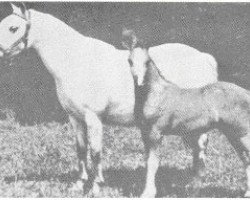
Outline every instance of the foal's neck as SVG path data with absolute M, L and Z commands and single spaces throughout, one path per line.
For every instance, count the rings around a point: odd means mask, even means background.
M 179 87 L 175 84 L 169 81 L 162 75 L 160 71 L 152 60 L 148 63 L 146 73 L 144 78 L 144 82 L 149 91 L 153 92 L 151 91 L 156 87 L 160 89 L 161 88 L 172 87 L 177 88 Z
M 139 87 L 136 81 L 135 82 L 135 113 L 136 117 L 143 126 L 144 120 L 145 119 L 144 112 L 145 106 L 149 105 L 153 105 L 153 109 L 158 107 L 161 103 L 161 102 L 158 97 L 169 95 L 171 96 L 174 89 L 174 91 L 179 89 L 179 87 L 173 83 L 165 79 L 159 70 L 156 66 L 153 61 L 150 61 L 147 66 L 146 73 L 144 77 L 144 85 L 140 86 Z

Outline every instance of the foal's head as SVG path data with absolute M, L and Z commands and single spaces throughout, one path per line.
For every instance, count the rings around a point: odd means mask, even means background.
M 130 52 L 130 54 L 128 60 L 128 61 L 130 65 L 131 72 L 138 86 L 140 86 L 144 84 L 145 74 L 146 76 L 147 67 L 151 61 L 151 59 L 148 53 L 148 48 L 147 48 L 140 42 L 132 31 L 129 31 L 122 34 L 127 39 L 123 41 L 123 46 L 127 48 Z
M 20 53 L 27 45 L 27 39 L 30 27 L 29 16 L 29 11 L 27 11 L 25 5 L 20 3 L 19 7 L 15 6 L 16 5 L 11 4 L 13 11 L 13 13 L 5 18 L 0 22 L 0 57 L 4 56 L 5 55 L 11 56 Z

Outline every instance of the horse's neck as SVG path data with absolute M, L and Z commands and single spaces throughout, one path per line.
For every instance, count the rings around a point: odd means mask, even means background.
M 62 31 L 66 32 L 69 30 L 68 29 L 67 25 L 63 23 L 63 22 L 49 14 L 39 12 L 35 10 L 30 9 L 30 18 L 31 24 L 30 37 L 32 38 L 31 45 L 35 47 L 35 48 L 38 47 L 38 43 L 44 42 L 49 40 L 51 37 L 56 43 L 55 39 L 59 39 L 64 36 Z M 56 37 L 57 35 L 61 37 Z
M 74 68 L 73 62 L 77 62 L 77 56 L 79 59 L 79 48 L 80 42 L 84 42 L 84 37 L 79 33 L 69 26 L 63 22 L 56 18 L 51 15 L 42 13 L 34 10 L 30 10 L 31 22 L 31 27 L 29 35 L 30 42 L 30 46 L 34 47 L 38 52 L 48 70 L 57 78 L 66 77 L 65 74 L 68 68 Z M 69 61 L 70 59 L 72 64 L 70 67 L 69 65 Z M 82 48 L 81 51 L 85 51 Z

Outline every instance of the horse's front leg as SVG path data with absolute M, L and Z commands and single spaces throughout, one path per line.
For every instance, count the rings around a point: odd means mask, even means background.
M 162 139 L 160 132 L 157 130 L 153 130 L 149 132 L 150 133 L 146 132 L 142 133 L 143 135 L 144 144 L 146 152 L 146 171 L 147 169 L 146 176 L 146 182 L 144 190 L 141 196 L 142 197 L 155 197 L 157 192 L 155 181 L 155 177 L 159 167 L 160 162 L 158 149 L 159 145 L 161 142 L 161 137 Z
M 102 168 L 101 161 L 103 141 L 103 127 L 102 123 L 96 113 L 86 108 L 85 113 L 85 121 L 87 129 L 87 134 L 89 143 L 91 158 L 93 181 L 93 192 L 94 194 L 98 194 L 100 189 L 99 188 L 99 183 L 105 182 L 104 181 Z
M 80 180 L 78 181 L 77 182 L 77 187 L 82 189 L 83 187 L 83 181 L 87 181 L 88 180 L 87 165 L 87 142 L 86 131 L 82 119 L 78 119 L 78 118 L 73 116 L 69 116 L 70 122 L 73 127 L 73 128 L 76 133 L 76 138 L 77 152 L 78 160 L 79 172 L 79 176 Z

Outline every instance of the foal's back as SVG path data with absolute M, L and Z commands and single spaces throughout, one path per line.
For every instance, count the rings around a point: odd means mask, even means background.
M 209 129 L 211 125 L 220 121 L 237 126 L 239 120 L 248 126 L 250 121 L 249 119 L 250 113 L 250 97 L 248 91 L 232 83 L 224 82 L 219 82 L 207 85 L 201 88 L 191 89 L 183 89 L 169 82 L 164 83 L 161 81 L 162 89 L 157 95 L 155 94 L 149 98 L 145 104 L 144 111 L 146 118 L 155 121 L 157 121 L 156 126 L 164 131 L 167 127 L 170 130 L 180 129 L 188 131 L 192 131 L 202 128 Z M 158 96 L 162 98 L 156 102 L 153 96 Z M 154 107 L 152 107 L 152 101 L 154 101 Z

